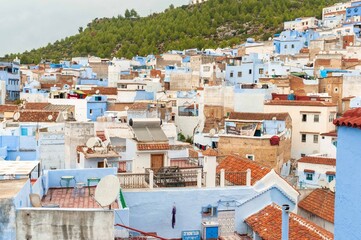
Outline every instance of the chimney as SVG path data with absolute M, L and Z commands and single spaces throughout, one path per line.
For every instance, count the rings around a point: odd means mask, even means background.
M 282 204 L 282 240 L 288 240 L 289 238 L 289 208 L 290 208 L 288 204 L 284 204 L 283 206 Z

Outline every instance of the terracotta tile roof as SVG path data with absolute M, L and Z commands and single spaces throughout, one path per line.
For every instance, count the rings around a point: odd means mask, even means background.
M 202 151 L 202 154 L 205 156 L 218 156 L 218 152 L 215 150 L 211 148 L 209 148 L 204 151 Z
M 357 128 L 361 128 L 361 108 L 354 108 L 356 109 L 352 109 L 345 112 L 342 117 L 334 120 L 333 123 L 337 126 L 343 126 Z
M 256 182 L 260 180 L 271 171 L 271 169 L 260 164 L 242 157 L 233 155 L 229 155 L 224 159 L 222 161 L 217 167 L 217 173 L 219 173 L 221 169 L 224 169 L 226 173 L 227 172 L 246 172 L 248 168 L 249 169 L 251 170 L 251 183 L 252 185 L 256 183 Z M 237 181 L 242 181 L 240 182 L 236 182 L 232 181 L 232 183 L 237 184 L 237 185 L 242 184 L 244 179 L 237 179 Z M 231 179 L 227 179 L 228 181 Z
M 248 120 L 272 120 L 274 116 L 278 120 L 286 120 L 289 115 L 288 113 L 257 113 L 231 112 L 229 118 L 229 119 Z
M 333 103 L 322 101 L 308 101 L 290 100 L 272 100 L 270 101 L 265 103 L 265 105 L 278 105 L 297 106 L 311 106 L 328 107 L 335 107 L 338 105 Z
M 154 150 L 169 150 L 169 144 L 167 143 L 159 143 L 155 144 L 137 144 L 137 148 L 139 151 Z
M 47 195 L 43 196 L 42 202 L 44 205 L 51 204 L 59 204 L 61 208 L 101 208 L 101 206 L 94 200 L 92 196 L 95 192 L 95 187 L 90 187 L 84 186 L 83 189 L 84 192 L 81 194 L 74 195 L 74 190 L 72 186 L 67 192 L 65 188 L 50 188 Z M 112 209 L 118 209 L 119 207 L 116 201 L 111 204 Z
M 333 223 L 334 223 L 335 198 L 335 193 L 325 189 L 317 189 L 312 192 L 305 198 L 301 201 L 299 202 L 298 206 L 303 209 L 311 213 L 316 215 L 321 218 Z
M 282 238 L 282 211 L 280 206 L 273 204 L 269 205 L 257 213 L 247 218 L 245 221 L 262 239 L 267 240 L 278 240 Z M 290 212 L 289 217 L 290 218 L 289 225 L 289 239 L 292 240 L 308 239 L 317 240 L 325 240 L 334 239 L 333 234 L 320 227 L 308 220 L 300 216 Z
M 60 113 L 59 111 L 55 111 L 37 110 L 22 110 L 21 109 L 20 114 L 19 122 L 56 122 L 57 119 Z M 50 120 L 49 117 L 49 116 L 51 116 Z
M 336 175 L 336 172 L 334 171 L 326 171 L 326 175 Z
M 348 96 L 350 97 L 346 97 L 342 98 L 342 101 L 349 101 L 354 98 L 356 97 L 354 96 Z
M 41 110 L 45 109 L 48 105 L 52 105 L 50 103 L 42 102 L 26 102 L 25 105 L 24 109 L 31 110 Z
M 304 172 L 311 173 L 315 173 L 315 170 L 308 169 L 304 169 Z
M 90 90 L 81 90 L 88 95 L 91 95 L 96 94 L 96 91 L 99 90 L 99 94 L 104 95 L 117 95 L 117 88 L 115 87 L 94 87 Z
M 322 133 L 321 136 L 325 136 L 336 137 L 338 136 L 336 131 L 331 131 L 333 132 L 326 133 Z
M 13 105 L 7 104 L 5 105 L 0 105 L 0 112 L 13 112 L 17 110 L 18 110 L 18 106 L 17 105 Z
M 305 163 L 318 164 L 329 165 L 336 166 L 336 159 L 334 158 L 316 157 L 306 156 L 298 160 L 298 162 Z

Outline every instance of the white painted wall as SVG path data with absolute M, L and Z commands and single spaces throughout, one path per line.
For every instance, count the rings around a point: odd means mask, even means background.
M 336 152 L 337 148 L 336 147 L 333 143 L 335 141 L 337 141 L 337 138 L 328 136 L 320 136 L 320 153 L 323 154 L 327 154 L 327 157 L 332 158 L 336 158 Z
M 330 132 L 335 130 L 335 127 L 329 117 L 331 114 L 335 117 L 337 110 L 336 106 L 332 107 L 308 106 L 301 106 L 279 105 L 265 105 L 264 108 L 266 113 L 288 112 L 290 114 L 292 121 L 292 142 L 291 157 L 295 159 L 299 159 L 303 153 L 307 155 L 311 154 L 320 153 L 320 141 L 321 137 L 320 134 Z M 307 114 L 307 122 L 302 122 L 302 114 Z M 318 135 L 318 143 L 313 143 L 313 135 Z M 319 115 L 319 122 L 314 122 L 314 117 L 315 113 Z M 306 134 L 306 142 L 302 142 L 301 133 Z
M 299 176 L 298 182 L 298 186 L 300 186 L 299 182 L 303 182 L 302 186 L 304 187 L 311 188 L 320 188 L 319 184 L 318 184 L 321 179 L 324 179 L 327 183 L 328 181 L 328 177 L 327 179 L 326 172 L 328 171 L 332 171 L 336 172 L 336 166 L 326 165 L 320 164 L 304 163 L 298 162 L 297 173 L 298 178 Z M 313 175 L 313 180 L 306 180 L 306 174 L 304 171 L 305 169 L 314 170 L 315 172 Z
M 75 106 L 75 119 L 79 122 L 87 122 L 87 100 L 85 99 L 54 99 L 50 98 L 49 97 L 48 102 L 54 105 L 70 105 Z

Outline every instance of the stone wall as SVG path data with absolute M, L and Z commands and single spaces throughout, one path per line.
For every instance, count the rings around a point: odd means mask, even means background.
M 26 208 L 24 209 L 19 209 L 16 214 L 16 233 L 17 239 L 56 239 L 58 240 L 65 239 L 69 240 L 74 239 L 114 239 L 114 211 L 98 210 L 87 210 L 65 209 Z

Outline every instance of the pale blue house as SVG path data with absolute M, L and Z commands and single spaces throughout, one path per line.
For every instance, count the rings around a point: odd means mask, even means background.
M 282 32 L 279 36 L 274 38 L 274 44 L 275 50 L 274 50 L 276 54 L 287 55 L 291 55 L 298 54 L 302 48 L 308 47 L 311 40 L 315 40 L 319 38 L 320 37 L 319 33 L 315 31 L 310 29 L 311 30 L 306 30 L 305 32 L 301 32 L 294 30 L 286 30 Z
M 105 112 L 106 110 L 107 112 L 107 97 L 103 95 L 92 95 L 94 96 L 87 97 L 87 118 L 91 120 L 92 121 L 96 121 L 97 119 L 97 117 L 103 116 Z
M 360 172 L 361 164 L 361 150 L 360 146 L 361 140 L 361 108 L 356 108 L 348 111 L 340 118 L 334 120 L 334 124 L 338 127 L 337 166 L 336 194 L 335 211 L 335 239 L 348 239 L 353 240 L 360 239 L 361 213 L 361 207 L 360 203 L 361 195 Z
M 6 94 L 7 94 L 6 98 L 10 100 L 14 100 L 19 99 L 20 95 L 20 73 L 19 69 L 20 67 L 19 63 L 15 62 L 10 62 L 12 63 L 6 62 L 0 62 L 0 80 L 5 81 L 6 83 Z

